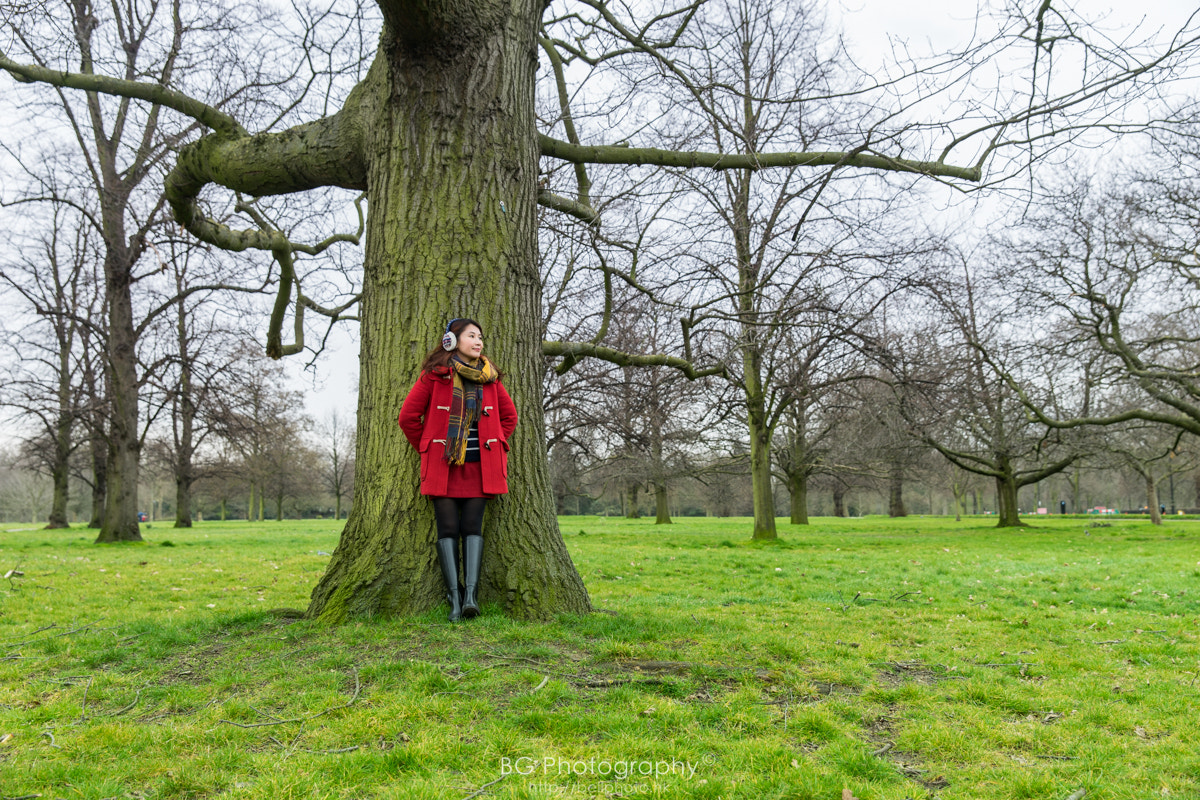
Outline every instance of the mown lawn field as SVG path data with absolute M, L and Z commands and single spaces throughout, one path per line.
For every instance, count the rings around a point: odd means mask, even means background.
M 448 625 L 444 607 L 413 618 L 362 620 L 331 628 L 293 617 L 285 609 L 303 607 L 338 538 L 332 522 L 201 523 L 188 532 L 154 525 L 141 545 L 94 546 L 92 531 L 0 530 L 0 572 L 22 572 L 0 582 L 0 798 L 830 798 L 1200 798 L 1200 521 L 1171 519 L 1159 529 L 1138 518 L 1051 518 L 1032 529 L 997 531 L 986 518 L 818 519 L 803 529 L 781 523 L 778 543 L 751 544 L 748 519 L 642 521 L 566 516 L 559 523 L 597 612 L 534 623 L 510 620 L 490 606 L 479 620 Z

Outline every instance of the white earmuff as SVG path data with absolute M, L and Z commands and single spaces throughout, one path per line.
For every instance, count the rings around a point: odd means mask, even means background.
M 450 352 L 454 351 L 457 347 L 458 340 L 456 335 L 450 329 L 454 322 L 458 321 L 457 318 L 450 321 L 447 325 L 446 330 L 442 339 L 442 346 L 443 350 Z

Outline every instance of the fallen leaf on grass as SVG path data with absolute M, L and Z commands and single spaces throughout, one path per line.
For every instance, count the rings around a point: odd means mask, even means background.
M 859 800 L 853 793 L 850 789 L 844 787 L 842 794 L 842 800 Z
M 0 737 L 0 744 L 6 743 L 13 738 L 13 734 L 7 733 Z

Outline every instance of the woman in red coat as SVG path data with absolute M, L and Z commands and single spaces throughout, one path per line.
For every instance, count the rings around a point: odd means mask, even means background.
M 507 458 L 510 437 L 517 424 L 517 410 L 500 380 L 502 374 L 483 354 L 483 336 L 480 324 L 470 319 L 454 319 L 448 324 L 441 345 L 430 351 L 422 365 L 420 375 L 403 403 L 398 422 L 409 442 L 421 454 L 421 493 L 432 498 L 438 534 L 436 550 L 448 593 L 451 622 L 480 613 L 476 596 L 483 547 L 482 522 L 487 498 L 507 492 Z M 458 581 L 458 541 L 462 539 L 463 591 L 460 599 Z

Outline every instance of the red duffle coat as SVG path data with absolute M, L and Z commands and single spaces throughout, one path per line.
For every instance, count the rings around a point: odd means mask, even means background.
M 421 495 L 446 496 L 450 467 L 445 457 L 453 388 L 449 368 L 436 368 L 420 376 L 403 402 L 398 421 L 407 439 L 421 455 Z M 481 385 L 483 391 L 481 412 L 478 423 L 483 494 L 494 495 L 507 493 L 509 438 L 517 425 L 518 417 L 514 403 L 500 381 Z

